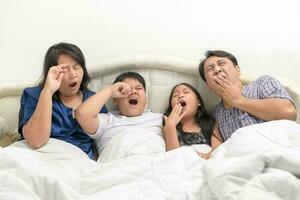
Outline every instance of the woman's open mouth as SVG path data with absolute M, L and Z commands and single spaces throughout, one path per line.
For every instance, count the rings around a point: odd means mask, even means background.
M 77 82 L 75 82 L 70 84 L 69 85 L 70 88 L 75 88 L 77 84 Z

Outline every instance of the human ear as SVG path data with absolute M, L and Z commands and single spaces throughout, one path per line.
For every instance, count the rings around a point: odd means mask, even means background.
M 235 68 L 237 70 L 239 77 L 241 75 L 241 71 L 239 65 L 236 65 Z
M 201 104 L 199 98 L 198 101 L 198 107 L 201 107 Z

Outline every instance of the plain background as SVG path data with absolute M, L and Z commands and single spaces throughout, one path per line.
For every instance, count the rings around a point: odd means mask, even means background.
M 200 0 L 53 0 L 49 1 L 33 0 L 0 0 L 0 84 L 6 84 L 18 82 L 34 82 L 41 76 L 44 55 L 51 45 L 62 41 L 74 43 L 79 46 L 84 53 L 88 65 L 95 63 L 104 59 L 119 56 L 142 54 L 154 54 L 181 57 L 194 60 L 199 60 L 204 57 L 204 51 L 211 49 L 221 49 L 233 53 L 238 59 L 243 75 L 258 76 L 262 74 L 268 74 L 300 83 L 298 76 L 300 69 L 300 20 L 299 4 L 296 0 L 274 1 L 251 0 L 247 1 L 229 0 L 204 1 Z

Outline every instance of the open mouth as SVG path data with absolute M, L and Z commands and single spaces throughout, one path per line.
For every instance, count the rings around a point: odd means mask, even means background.
M 130 99 L 129 102 L 130 105 L 137 105 L 138 101 L 137 99 Z
M 183 100 L 182 100 L 179 102 L 182 107 L 185 107 L 186 106 L 186 102 Z
M 69 87 L 74 88 L 77 84 L 77 82 L 76 82 L 69 84 Z

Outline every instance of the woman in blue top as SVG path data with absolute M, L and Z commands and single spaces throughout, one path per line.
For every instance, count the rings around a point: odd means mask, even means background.
M 18 131 L 30 146 L 35 149 L 39 148 L 48 142 L 50 137 L 62 140 L 72 144 L 83 150 L 90 158 L 94 158 L 93 142 L 88 135 L 86 135 L 74 117 L 74 111 L 81 103 L 95 93 L 86 88 L 90 80 L 85 64 L 85 59 L 80 49 L 75 45 L 67 43 L 59 43 L 50 47 L 47 52 L 44 60 L 43 75 L 42 79 L 37 87 L 25 88 L 21 98 L 21 106 L 19 114 L 19 126 Z M 100 112 L 107 112 L 105 105 Z

